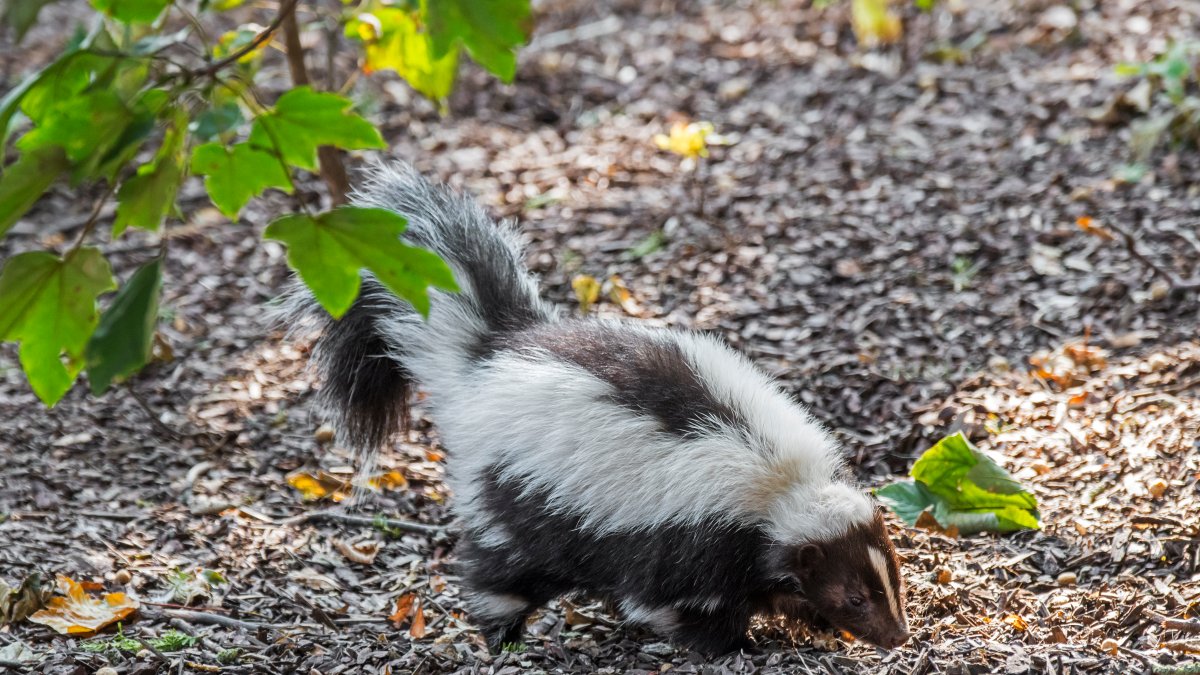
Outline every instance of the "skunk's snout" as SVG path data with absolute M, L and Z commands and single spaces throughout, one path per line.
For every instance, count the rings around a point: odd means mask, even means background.
M 895 649 L 901 647 L 907 642 L 911 635 L 909 631 L 902 629 L 884 637 L 880 642 L 880 646 L 889 649 Z

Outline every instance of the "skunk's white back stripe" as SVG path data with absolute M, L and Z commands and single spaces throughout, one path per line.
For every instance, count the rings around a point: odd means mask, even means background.
M 448 370 L 468 367 L 460 363 L 420 363 L 419 370 L 446 368 L 441 375 L 426 378 L 448 450 L 453 454 L 450 481 L 456 495 L 458 512 L 470 524 L 485 529 L 491 519 L 479 493 L 489 471 L 497 471 L 501 480 L 546 494 L 550 510 L 579 517 L 583 528 L 601 533 L 644 530 L 670 524 L 689 525 L 722 520 L 746 523 L 768 522 L 774 534 L 791 541 L 839 536 L 852 525 L 871 519 L 871 503 L 853 487 L 829 481 L 827 466 L 809 466 L 810 462 L 824 463 L 820 455 L 786 454 L 753 451 L 745 430 L 717 424 L 695 438 L 684 438 L 663 430 L 657 419 L 613 402 L 613 386 L 579 367 L 540 351 L 502 352 L 459 376 L 445 376 Z
M 885 555 L 875 547 L 871 546 L 868 550 L 869 555 L 872 565 L 880 580 L 888 600 L 890 610 L 893 617 L 896 621 L 901 622 L 902 618 L 900 612 L 900 603 L 890 578 L 887 562 Z
M 689 441 L 662 430 L 657 420 L 612 402 L 613 387 L 579 367 L 560 361 L 547 353 L 502 353 L 475 368 L 468 378 L 435 378 L 441 386 L 432 391 L 447 447 L 453 455 L 450 477 L 460 514 L 470 522 L 485 524 L 489 517 L 477 494 L 489 471 L 498 471 L 501 480 L 518 482 L 524 489 L 544 492 L 553 511 L 580 516 L 586 529 L 603 532 L 642 530 L 668 524 L 695 524 L 716 519 L 758 521 L 745 486 L 763 483 L 772 474 L 769 463 L 744 451 L 744 443 L 735 432 L 719 430 Z

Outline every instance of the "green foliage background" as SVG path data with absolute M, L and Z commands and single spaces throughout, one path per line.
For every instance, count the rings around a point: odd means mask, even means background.
M 175 199 L 188 175 L 200 176 L 215 207 L 234 220 L 250 200 L 272 189 L 291 194 L 300 172 L 326 172 L 326 156 L 317 149 L 362 150 L 386 147 L 378 129 L 354 111 L 351 99 L 301 83 L 269 102 L 256 85 L 266 46 L 282 39 L 296 13 L 307 19 L 338 20 L 359 50 L 363 71 L 394 70 L 425 95 L 442 102 L 451 91 L 464 49 L 479 65 L 508 82 L 516 72 L 516 50 L 527 41 L 530 28 L 530 0 L 344 0 L 341 12 L 331 18 L 324 3 L 282 0 L 272 9 L 254 9 L 242 0 L 91 0 L 90 28 L 75 35 L 57 57 L 0 99 L 0 153 L 10 161 L 0 174 L 0 236 L 4 236 L 53 184 L 62 180 L 74 188 L 98 183 L 106 194 L 77 238 L 59 251 L 28 251 L 6 259 L 0 272 L 0 340 L 20 343 L 20 362 L 36 394 L 49 406 L 60 400 L 84 371 L 95 395 L 142 369 L 151 356 L 162 283 L 163 260 L 169 253 L 164 235 L 160 252 L 119 285 L 99 247 L 88 245 L 102 238 L 96 227 L 105 200 L 118 202 L 109 239 L 115 241 L 132 227 L 157 233 L 176 213 Z M 289 263 L 334 317 L 344 314 L 357 295 L 362 270 L 369 271 L 422 312 L 428 312 L 428 286 L 455 291 L 454 275 L 436 254 L 400 242 L 405 219 L 384 210 L 339 206 L 345 195 L 330 194 L 335 209 L 320 214 L 304 210 L 271 223 L 265 235 L 289 245 Z M 37 22 L 42 9 L 56 0 L 6 0 L 0 16 L 20 40 Z M 232 9 L 241 17 L 266 15 L 268 26 L 246 25 L 211 40 L 208 33 Z M 287 54 L 294 75 L 302 54 Z

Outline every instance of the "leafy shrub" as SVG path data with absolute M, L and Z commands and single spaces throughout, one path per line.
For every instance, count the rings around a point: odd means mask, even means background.
M 1164 53 L 1145 63 L 1127 63 L 1118 65 L 1116 71 L 1119 75 L 1143 78 L 1134 89 L 1124 97 L 1136 110 L 1147 115 L 1132 124 L 1130 141 L 1133 163 L 1123 171 L 1127 178 L 1136 179 L 1142 174 L 1153 151 L 1165 141 L 1176 146 L 1200 147 L 1200 98 L 1195 89 L 1200 80 L 1200 73 L 1195 60 L 1200 51 L 1200 44 L 1174 43 Z
M 291 194 L 301 173 L 318 172 L 329 187 L 333 209 L 322 214 L 304 210 L 272 222 L 266 234 L 289 245 L 289 263 L 333 316 L 344 314 L 357 294 L 361 269 L 371 270 L 390 288 L 424 311 L 429 285 L 454 290 L 454 280 L 444 262 L 431 253 L 399 242 L 406 221 L 390 212 L 344 206 L 347 187 L 339 151 L 380 148 L 386 145 L 376 127 L 353 111 L 351 99 L 310 86 L 296 14 L 303 8 L 321 20 L 338 20 L 360 51 L 363 71 L 394 70 L 420 92 L 443 103 L 452 88 L 462 52 L 506 82 L 515 75 L 516 49 L 528 39 L 530 0 L 361 0 L 333 16 L 321 15 L 325 4 L 280 0 L 265 29 L 250 23 L 211 40 L 212 26 L 229 22 L 226 13 L 245 4 L 243 0 L 93 0 L 92 29 L 75 35 L 56 58 L 0 99 L 0 156 L 15 156 L 0 175 L 0 236 L 4 236 L 55 182 L 102 185 L 104 194 L 78 236 L 61 250 L 28 251 L 6 260 L 0 273 L 0 340 L 20 342 L 19 359 L 35 393 L 49 406 L 61 399 L 84 370 L 95 395 L 145 366 L 153 345 L 167 244 L 119 286 L 97 242 L 103 204 L 117 200 L 110 237 L 114 241 L 131 228 L 157 232 L 178 213 L 175 198 L 188 175 L 201 176 L 212 203 L 234 221 L 250 200 L 271 189 Z M 294 86 L 268 104 L 256 83 L 267 46 L 278 39 L 284 46 Z M 20 39 L 52 0 L 4 2 L 2 18 Z M 115 290 L 116 294 L 100 313 L 100 297 Z M 247 4 L 238 15 L 257 14 Z

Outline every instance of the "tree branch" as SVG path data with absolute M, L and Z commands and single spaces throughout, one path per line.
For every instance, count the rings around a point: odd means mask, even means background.
M 339 150 L 330 146 L 318 147 L 319 171 L 328 188 L 332 203 L 336 206 L 346 203 L 349 187 L 348 177 Z M 304 59 L 305 53 L 300 39 L 299 28 L 294 11 L 282 15 L 282 25 L 284 33 L 286 53 L 293 84 L 299 86 L 307 85 L 311 82 Z
M 203 68 L 193 72 L 192 76 L 211 76 L 257 49 L 270 39 L 276 30 L 277 30 L 289 20 L 294 24 L 294 16 L 299 0 L 285 0 L 285 4 L 281 5 L 279 12 L 270 25 L 256 35 L 250 43 L 227 56 Z

